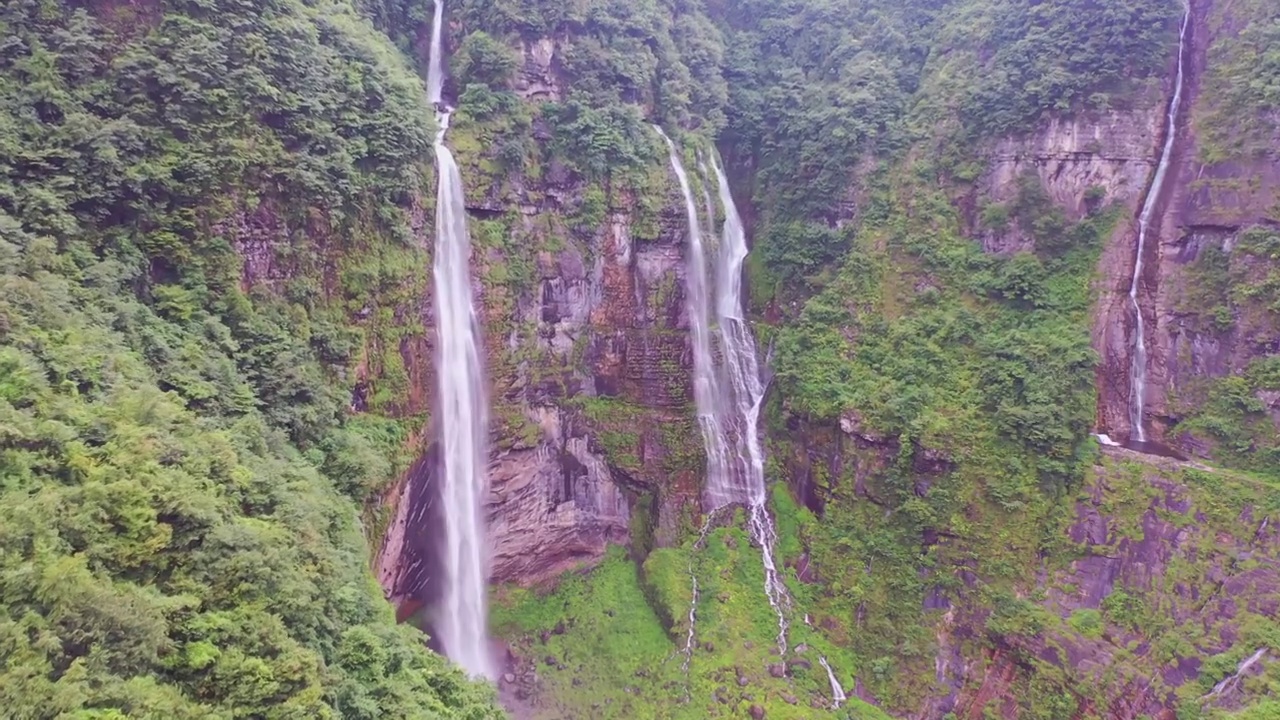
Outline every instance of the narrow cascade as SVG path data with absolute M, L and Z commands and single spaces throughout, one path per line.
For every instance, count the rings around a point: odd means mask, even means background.
M 827 673 L 833 696 L 833 707 L 838 709 L 843 703 L 847 701 L 847 697 L 842 687 L 825 657 L 820 657 L 819 661 Z
M 685 658 L 682 664 L 682 672 L 688 672 L 696 639 L 696 612 L 699 600 L 699 586 L 693 557 L 691 557 L 688 568 L 688 572 L 691 580 L 691 601 L 688 616 L 689 627 L 687 632 L 685 646 L 683 651 Z M 694 555 L 696 558 L 696 551 L 702 547 L 711 528 L 715 516 L 714 512 L 707 514 L 697 540 L 694 545 Z
M 1138 298 L 1146 241 L 1159 201 L 1173 153 L 1177 131 L 1177 120 L 1182 100 L 1187 32 L 1190 21 L 1190 10 L 1187 9 L 1181 24 L 1174 95 L 1169 105 L 1165 131 L 1166 137 L 1153 179 L 1140 214 L 1134 271 L 1129 292 L 1129 296 L 1135 316 L 1135 336 L 1131 372 L 1130 417 L 1132 428 L 1132 440 L 1141 443 L 1147 440 L 1144 426 L 1146 381 L 1147 377 L 1147 353 L 1144 320 Z
M 485 474 L 488 421 L 479 338 L 479 325 L 473 303 L 469 266 L 470 250 L 463 184 L 457 164 L 444 142 L 451 115 L 443 100 L 442 38 L 443 0 L 436 0 L 428 70 L 428 97 L 437 110 L 438 133 L 435 140 L 438 175 L 435 254 L 433 271 L 435 311 L 437 324 L 438 426 L 441 432 L 443 465 L 442 490 L 445 520 L 443 598 L 433 620 L 445 654 L 473 676 L 496 678 L 487 637 L 487 561 L 481 504 L 487 485 Z
M 1212 699 L 1237 686 L 1256 664 L 1264 659 L 1269 652 L 1269 648 L 1263 647 L 1256 651 L 1253 655 L 1239 663 L 1235 672 L 1231 675 L 1218 682 L 1210 692 L 1199 699 L 1202 701 Z
M 660 128 L 655 128 L 669 147 L 670 162 L 684 197 L 689 233 L 687 300 L 694 354 L 694 393 L 700 428 L 707 454 L 707 501 L 709 513 L 736 503 L 748 507 L 748 530 L 754 542 L 760 546 L 765 573 L 765 593 L 779 620 L 778 646 L 783 655 L 786 651 L 790 597 L 775 563 L 776 528 L 766 506 L 763 453 L 758 440 L 758 418 L 764 394 L 757 361 L 755 343 L 742 311 L 741 272 L 747 253 L 745 234 L 724 173 L 713 154 L 710 159 L 725 215 L 723 233 L 715 274 L 714 312 L 719 332 L 721 363 L 717 366 L 712 350 L 710 322 L 712 303 L 708 290 L 708 267 L 696 201 L 676 146 Z M 708 216 L 714 213 L 709 193 L 703 193 Z M 707 221 L 714 227 L 713 215 Z

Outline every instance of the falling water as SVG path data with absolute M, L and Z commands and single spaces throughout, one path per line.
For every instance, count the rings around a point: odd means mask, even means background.
M 1254 666 L 1268 654 L 1269 648 L 1263 647 L 1256 651 L 1253 655 L 1239 663 L 1235 672 L 1222 680 L 1215 685 L 1211 692 L 1201 697 L 1202 701 L 1220 696 L 1240 683 L 1241 679 L 1247 675 Z
M 437 107 L 439 130 L 434 143 L 438 169 L 436 220 L 437 235 L 433 273 L 437 325 L 439 421 L 443 447 L 444 558 L 445 585 L 441 604 L 436 610 L 435 627 L 445 654 L 473 676 L 495 677 L 487 639 L 487 571 L 481 501 L 486 490 L 485 447 L 488 423 L 480 354 L 478 323 L 473 303 L 469 269 L 470 243 L 467 228 L 464 191 L 458 167 L 444 140 L 451 116 L 443 101 L 442 38 L 443 0 L 436 0 L 429 60 L 428 89 L 430 101 Z
M 755 353 L 755 344 L 741 310 L 741 270 L 747 251 L 744 229 L 729 191 L 727 179 L 713 156 L 711 160 L 726 218 L 716 272 L 715 314 L 718 325 L 722 364 L 717 368 L 712 351 L 708 283 L 708 270 L 698 212 L 689 180 L 674 143 L 658 128 L 670 152 L 670 161 L 684 197 L 689 233 L 687 300 L 694 354 L 694 400 L 708 458 L 707 502 L 711 512 L 737 502 L 747 506 L 749 512 L 748 531 L 762 550 L 766 595 L 779 620 L 778 648 L 785 654 L 789 596 L 774 561 L 776 530 L 766 507 L 763 460 L 757 432 L 758 417 L 763 395 Z M 705 199 L 709 216 L 712 212 L 709 194 Z
M 1134 441 L 1146 442 L 1144 426 L 1144 409 L 1147 366 L 1147 354 L 1145 334 L 1145 324 L 1138 298 L 1139 287 L 1143 268 L 1143 259 L 1147 236 L 1158 205 L 1165 178 L 1171 161 L 1176 137 L 1176 123 L 1182 99 L 1184 79 L 1184 62 L 1186 39 L 1190 18 L 1189 9 L 1184 16 L 1181 24 L 1174 94 L 1169 106 L 1166 121 L 1165 140 L 1152 183 L 1140 214 L 1135 263 L 1129 295 L 1135 318 L 1135 340 L 1131 374 L 1130 417 Z
M 724 172 L 712 152 L 710 162 L 725 217 L 715 274 L 715 318 L 719 331 L 721 362 L 718 368 L 712 353 L 706 255 L 698 213 L 689 180 L 675 145 L 661 129 L 654 126 L 668 146 L 671 164 L 684 198 L 689 231 L 687 300 L 694 354 L 694 400 L 708 458 L 706 501 L 709 507 L 708 522 L 699 541 L 704 537 L 712 514 L 725 507 L 738 503 L 748 507 L 748 533 L 761 550 L 765 576 L 765 594 L 779 621 L 778 645 L 781 654 L 786 654 L 790 596 L 775 563 L 776 528 L 767 507 L 763 451 L 759 442 L 758 423 L 765 391 L 757 360 L 755 342 L 742 311 L 742 270 L 748 251 L 744 229 Z M 836 708 L 846 701 L 844 691 L 824 656 L 819 659 L 828 674 Z M 698 587 L 694 576 L 689 635 L 686 640 L 686 671 L 693 640 Z M 714 228 L 715 218 L 704 167 L 704 200 L 709 225 Z
M 668 146 L 671 165 L 679 183 L 684 199 L 689 230 L 686 287 L 686 299 L 694 358 L 693 386 L 699 426 L 705 444 L 708 461 L 708 474 L 710 478 L 721 478 L 728 472 L 729 462 L 728 442 L 719 406 L 720 389 L 712 353 L 706 264 L 701 227 L 693 194 L 687 174 L 674 144 L 660 128 L 654 126 Z
M 790 597 L 775 563 L 776 528 L 766 506 L 767 498 L 764 475 L 764 456 L 759 440 L 758 423 L 764 395 L 756 354 L 755 342 L 742 310 L 742 270 L 748 251 L 743 223 L 735 205 L 725 173 L 712 154 L 711 163 L 725 216 L 717 271 L 716 314 L 720 335 L 725 381 L 720 387 L 718 410 L 732 419 L 723 424 L 732 427 L 732 463 L 725 473 L 709 476 L 707 494 L 712 508 L 740 502 L 749 506 L 749 533 L 761 548 L 765 577 L 765 593 L 778 618 L 779 627 L 778 642 L 781 652 L 786 652 L 788 623 L 785 611 L 790 603 Z
M 833 706 L 838 709 L 843 703 L 847 701 L 847 698 L 842 687 L 825 657 L 820 657 L 820 663 L 826 671 L 832 691 L 833 699 Z

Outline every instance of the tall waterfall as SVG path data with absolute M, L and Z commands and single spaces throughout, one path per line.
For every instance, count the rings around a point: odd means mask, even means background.
M 689 231 L 686 294 L 694 356 L 694 392 L 699 424 L 707 454 L 707 521 L 696 547 L 702 542 L 715 512 L 733 504 L 743 504 L 748 512 L 748 533 L 761 550 L 765 577 L 764 592 L 778 619 L 778 645 L 781 655 L 787 652 L 788 613 L 792 600 L 775 563 L 776 527 L 768 511 L 764 469 L 764 454 L 759 441 L 758 425 L 765 387 L 761 379 L 754 338 L 743 314 L 742 271 L 748 251 L 743 223 L 735 205 L 724 170 L 712 152 L 709 160 L 724 218 L 721 240 L 714 273 L 714 304 L 709 296 L 708 266 L 699 215 L 690 183 L 676 146 L 662 130 L 654 126 L 668 147 L 671 166 L 683 194 Z M 834 706 L 838 708 L 847 698 L 825 657 L 819 657 L 832 687 Z M 711 183 L 703 166 L 703 198 L 709 227 L 714 234 L 715 212 L 707 186 Z M 719 341 L 719 364 L 712 348 L 710 324 L 713 306 Z M 694 610 L 691 606 L 689 617 L 691 625 L 686 643 L 686 670 L 692 649 Z M 698 590 L 696 575 L 693 579 L 693 606 L 697 604 Z
M 1166 136 L 1156 171 L 1140 214 L 1135 262 L 1129 296 L 1135 316 L 1135 333 L 1131 372 L 1130 413 L 1133 441 L 1146 442 L 1144 424 L 1147 371 L 1147 352 L 1145 334 L 1145 324 L 1138 298 L 1147 236 L 1154 218 L 1173 153 L 1177 131 L 1177 120 L 1182 100 L 1187 33 L 1190 20 L 1189 8 L 1181 23 L 1174 94 L 1169 105 L 1165 131 Z
M 761 550 L 765 573 L 765 593 L 779 621 L 778 645 L 784 654 L 787 648 L 787 610 L 790 598 L 775 563 L 776 528 L 766 506 L 763 454 L 758 439 L 758 418 L 763 397 L 754 339 L 742 313 L 741 272 L 747 249 L 742 223 L 732 199 L 724 172 L 712 155 L 711 162 L 725 219 L 715 275 L 714 304 L 708 290 L 709 265 L 704 248 L 701 222 L 689 179 L 674 143 L 658 128 L 668 147 L 671 165 L 684 197 L 689 233 L 689 244 L 686 294 L 694 356 L 694 392 L 699 424 L 707 454 L 707 510 L 711 512 L 738 502 L 749 510 L 748 531 Z M 712 347 L 711 312 L 713 304 L 718 331 L 721 362 L 717 365 Z M 706 202 L 709 216 L 713 211 L 708 195 Z M 715 219 L 712 215 L 707 222 L 713 227 Z
M 487 581 L 488 569 L 481 504 L 487 485 L 485 474 L 488 423 L 479 338 L 479 325 L 474 307 L 469 269 L 470 248 L 462 179 L 454 157 L 444 143 L 451 116 L 443 101 L 442 37 L 443 0 L 436 0 L 429 60 L 428 85 L 429 100 L 436 106 L 439 129 L 435 141 L 438 175 L 435 258 L 433 268 L 437 350 L 438 408 L 437 426 L 441 432 L 443 465 L 442 494 L 444 513 L 443 597 L 435 615 L 435 629 L 446 655 L 473 676 L 496 677 L 487 639 Z

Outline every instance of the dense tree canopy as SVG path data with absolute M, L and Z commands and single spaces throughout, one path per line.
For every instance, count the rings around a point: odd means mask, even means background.
M 0 708 L 11 718 L 478 718 L 496 715 L 490 695 L 426 649 L 418 632 L 397 626 L 371 577 L 359 512 L 369 493 L 390 481 L 405 431 L 393 420 L 343 418 L 351 381 L 341 379 L 366 332 L 347 321 L 342 294 L 350 289 L 370 309 L 406 280 L 375 266 L 325 293 L 310 277 L 324 243 L 364 245 L 374 258 L 408 254 L 410 217 L 429 157 L 431 126 L 420 81 L 366 20 L 343 3 L 237 2 L 102 5 L 92 12 L 66 4 L 18 0 L 0 9 L 0 388 Z M 262 285 L 281 276 L 261 267 L 242 275 L 246 237 L 258 239 L 258 254 L 278 263 L 295 256 L 288 287 Z

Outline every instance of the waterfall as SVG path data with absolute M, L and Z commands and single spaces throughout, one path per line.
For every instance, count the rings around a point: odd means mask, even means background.
M 733 503 L 744 503 L 749 509 L 748 527 L 753 540 L 760 546 L 765 574 L 765 593 L 778 618 L 779 627 L 778 642 L 781 652 L 786 653 L 788 624 L 786 610 L 790 604 L 789 594 L 775 563 L 776 529 L 768 510 L 764 471 L 764 455 L 759 440 L 758 423 L 764 395 L 757 358 L 756 344 L 743 313 L 742 278 L 743 265 L 748 253 L 744 227 L 732 196 L 725 172 L 712 153 L 711 165 L 725 216 L 716 279 L 716 316 L 719 328 L 725 381 L 720 388 L 719 411 L 732 419 L 724 425 L 732 425 L 733 463 L 728 472 L 708 476 L 707 496 L 713 509 Z
M 842 687 L 825 657 L 820 657 L 820 663 L 826 671 L 832 691 L 834 708 L 838 709 L 843 703 L 847 701 L 847 698 Z
M 674 143 L 661 129 L 654 127 L 668 146 L 671 166 L 677 178 L 684 200 L 689 233 L 686 282 L 686 301 L 694 359 L 693 384 L 698 423 L 707 453 L 709 484 L 727 475 L 729 466 L 729 449 L 720 406 L 720 390 L 712 352 L 706 262 L 699 216 L 690 182 Z
M 435 615 L 435 629 L 446 655 L 473 676 L 496 677 L 487 641 L 487 562 L 481 504 L 487 488 L 485 473 L 488 423 L 478 323 L 473 302 L 469 267 L 470 249 L 463 184 L 457 164 L 444 142 L 451 114 L 443 102 L 442 38 L 443 0 L 436 0 L 429 60 L 428 86 L 429 100 L 436 106 L 439 130 L 434 143 L 438 173 L 435 258 L 433 268 L 437 350 L 438 415 L 436 424 L 441 434 L 443 466 L 441 495 L 444 504 L 443 597 Z
M 1234 673 L 1215 684 L 1211 692 L 1201 697 L 1201 701 L 1215 698 L 1236 687 L 1257 663 L 1263 660 L 1270 650 L 1266 646 L 1256 651 L 1253 655 L 1239 663 Z
M 1147 236 L 1158 205 L 1165 178 L 1171 161 L 1176 138 L 1177 118 L 1181 106 L 1184 80 L 1184 66 L 1186 39 L 1191 15 L 1188 9 L 1181 23 L 1174 94 L 1169 106 L 1166 121 L 1166 137 L 1152 182 L 1140 214 L 1134 271 L 1128 296 L 1135 315 L 1135 335 L 1131 374 L 1130 411 L 1133 439 L 1138 442 L 1146 442 L 1146 436 L 1144 428 L 1145 394 L 1147 375 L 1147 352 L 1145 334 L 1145 324 L 1138 298 Z
M 721 363 L 717 368 L 712 350 L 710 321 L 712 304 L 708 289 L 708 269 L 698 210 L 687 174 L 675 145 L 660 128 L 656 128 L 668 146 L 671 165 L 683 194 L 689 231 L 689 242 L 686 296 L 694 355 L 694 392 L 699 424 L 707 454 L 706 500 L 710 512 L 739 502 L 748 508 L 748 532 L 761 550 L 765 574 L 765 594 L 779 621 L 778 645 L 782 653 L 787 652 L 787 612 L 791 600 L 775 562 L 776 529 L 766 506 L 763 454 L 758 440 L 758 418 L 763 396 L 754 340 L 742 312 L 741 273 L 747 250 L 744 230 L 724 173 L 713 154 L 710 158 L 725 219 L 715 277 L 715 317 L 719 331 Z M 709 195 L 704 196 L 708 214 L 713 213 Z M 714 216 L 707 220 L 714 227 Z

